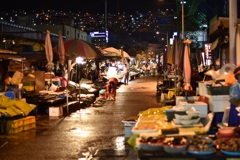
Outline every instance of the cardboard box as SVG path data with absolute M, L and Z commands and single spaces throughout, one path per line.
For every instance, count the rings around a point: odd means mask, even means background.
M 55 107 L 49 107 L 49 116 L 56 116 L 54 117 L 58 116 L 62 116 L 63 114 L 63 110 L 62 106 L 55 106 L 57 107 L 53 106 Z

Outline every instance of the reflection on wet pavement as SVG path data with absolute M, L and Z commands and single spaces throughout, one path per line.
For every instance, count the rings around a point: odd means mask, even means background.
M 115 138 L 113 140 L 114 145 L 114 149 L 119 151 L 120 150 L 124 150 L 125 148 L 125 137 L 121 137 L 123 136 Z
M 71 127 L 70 132 L 74 133 L 75 136 L 78 136 L 76 135 L 83 137 L 88 137 L 91 133 L 91 131 L 87 131 L 83 130 L 80 128 L 72 128 Z

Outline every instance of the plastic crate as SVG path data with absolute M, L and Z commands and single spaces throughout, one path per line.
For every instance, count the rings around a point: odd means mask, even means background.
M 19 126 L 21 127 L 13 128 L 9 128 L 9 130 L 7 130 L 7 133 L 18 133 L 23 131 L 23 126 Z
M 35 129 L 36 127 L 36 123 L 32 123 L 32 124 L 25 125 L 22 127 L 24 131 L 32 129 Z
M 207 91 L 209 95 L 229 95 L 229 92 L 230 86 L 207 86 Z
M 23 124 L 23 119 L 21 118 L 22 119 L 18 119 L 12 120 L 11 119 L 9 120 L 8 118 L 7 123 L 7 127 L 10 128 L 17 128 L 22 126 Z
M 35 116 L 28 116 L 22 119 L 23 120 L 23 124 L 24 126 L 29 124 L 36 123 L 36 119 Z

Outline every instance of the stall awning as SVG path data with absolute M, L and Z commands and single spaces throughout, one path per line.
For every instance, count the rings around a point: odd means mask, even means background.
M 219 29 L 219 26 L 222 26 L 224 28 L 229 28 L 229 18 L 227 17 L 219 17 L 212 26 L 209 30 L 209 35 L 213 34 L 213 33 Z M 238 19 L 238 23 L 240 23 L 240 19 Z
M 216 31 L 218 30 L 219 26 L 221 26 L 221 25 L 225 28 L 229 28 L 229 18 L 225 17 L 219 17 L 218 19 L 213 25 L 210 29 L 209 32 L 210 35 Z

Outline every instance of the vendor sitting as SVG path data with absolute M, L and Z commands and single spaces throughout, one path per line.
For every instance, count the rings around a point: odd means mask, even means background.
M 240 76 L 240 66 L 239 66 L 237 67 L 236 67 L 233 73 L 234 73 L 235 77 L 237 80 L 237 82 L 235 84 L 231 85 L 229 93 L 230 99 L 230 108 L 229 117 L 228 126 L 239 126 L 240 118 L 238 115 L 239 113 L 236 109 L 236 107 L 240 106 Z

